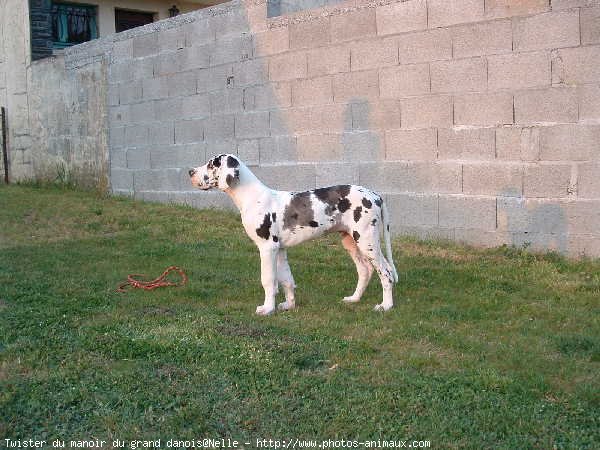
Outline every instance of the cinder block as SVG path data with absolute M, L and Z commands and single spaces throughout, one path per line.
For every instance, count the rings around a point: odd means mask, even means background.
M 588 47 L 582 47 L 566 49 L 562 49 L 557 52 L 557 56 L 553 60 L 552 80 L 553 84 L 574 84 L 597 83 L 600 78 L 600 46 L 592 46 Z
M 173 121 L 164 122 L 156 123 L 149 125 L 149 143 L 154 145 L 167 144 L 173 144 L 175 141 L 175 132 L 174 125 Z
M 181 70 L 189 70 L 206 68 L 210 66 L 210 56 L 214 46 L 210 45 L 196 45 L 186 48 L 175 53 L 181 60 L 179 63 Z
M 418 130 L 393 130 L 385 132 L 386 150 L 386 160 L 411 160 L 415 161 L 424 160 L 433 160 L 437 159 L 437 129 L 420 129 Z
M 207 141 L 222 141 L 234 138 L 234 132 L 235 128 L 233 115 L 216 115 L 204 120 L 204 139 Z
M 287 53 L 280 55 L 276 55 L 270 58 L 269 63 L 269 79 L 273 81 L 280 81 L 289 80 L 297 78 L 305 78 L 307 74 L 307 57 L 305 52 L 295 52 L 293 53 Z
M 449 96 L 428 96 L 424 97 L 418 97 L 405 99 L 401 100 L 401 106 L 402 128 L 406 129 L 415 128 L 447 127 L 452 127 L 452 113 L 453 109 L 452 98 Z
M 215 41 L 215 36 L 208 20 L 198 18 L 197 20 L 183 26 L 186 42 L 186 46 L 190 47 L 194 45 L 203 45 Z
M 352 129 L 352 122 L 351 105 L 326 105 L 312 107 L 294 108 L 278 111 L 276 119 L 279 121 L 280 131 L 276 134 L 300 134 L 319 133 L 323 134 L 330 133 L 339 133 L 343 131 Z
M 109 66 L 109 79 L 111 83 L 120 83 L 132 81 L 134 79 L 133 72 L 133 66 L 131 61 L 126 61 L 113 64 Z
M 439 226 L 449 228 L 473 228 L 474 224 L 481 230 L 495 231 L 496 227 L 496 199 L 493 198 L 457 195 L 452 196 L 448 195 L 439 195 Z
M 236 115 L 235 120 L 235 134 L 236 138 L 247 139 L 264 137 L 269 136 L 269 113 L 266 111 L 261 111 L 259 112 L 248 112 Z
M 125 105 L 121 106 L 109 106 L 109 121 L 110 125 L 114 127 L 127 125 L 132 123 L 130 111 L 131 105 Z
M 147 125 L 134 125 L 125 127 L 125 144 L 130 147 L 143 146 L 148 144 L 148 138 L 149 134 Z
M 329 161 L 337 161 L 343 158 L 343 150 L 342 139 L 340 134 L 309 134 L 297 136 L 297 155 L 298 161 L 306 162 Z
M 169 97 L 193 95 L 197 93 L 197 82 L 196 73 L 192 71 L 186 72 L 177 73 L 167 76 L 167 84 Z
M 293 81 L 291 86 L 292 100 L 292 105 L 297 106 L 324 105 L 333 102 L 333 96 L 332 77 L 319 77 L 321 78 L 316 78 Z
M 600 85 L 587 85 L 578 87 L 579 117 L 580 121 L 594 121 L 600 118 Z
M 243 110 L 243 89 L 225 89 L 220 91 L 216 91 L 209 94 L 211 114 L 222 114 L 239 112 Z M 192 96 L 187 98 L 193 98 Z
M 285 108 L 291 106 L 291 85 L 288 83 L 269 83 L 264 85 L 248 87 L 244 89 L 244 110 L 259 110 Z
M 386 100 L 382 101 L 374 102 L 365 101 L 352 103 L 352 130 L 383 130 L 400 128 L 401 124 L 400 109 L 400 105 L 399 101 L 391 100 Z
M 452 59 L 452 39 L 450 29 L 437 29 L 423 32 L 411 33 L 404 35 L 399 40 L 399 60 L 401 64 L 417 63 L 441 60 Z
M 525 161 L 535 161 L 539 160 L 540 154 L 540 129 L 531 127 L 526 128 L 516 127 L 503 127 L 496 129 L 496 158 L 502 160 Z
M 426 227 L 422 226 L 404 226 L 395 224 L 395 218 L 391 225 L 391 230 L 394 235 L 411 236 L 423 240 L 435 240 L 439 239 L 446 240 L 454 240 L 456 235 L 455 230 L 453 229 L 441 228 L 437 226 Z
M 236 153 L 237 149 L 237 141 L 230 136 L 225 139 L 220 139 L 218 135 L 214 135 L 207 140 L 205 135 L 207 150 L 207 159 L 214 159 L 217 155 L 224 154 L 232 154 Z
M 254 59 L 252 60 L 246 61 L 234 64 L 233 68 L 234 80 L 234 85 L 237 87 L 246 87 L 254 85 L 260 85 L 268 82 L 268 75 L 267 59 Z
M 182 112 L 182 97 L 176 97 L 174 98 L 167 98 L 160 100 L 155 100 L 153 103 L 154 116 L 156 120 L 165 121 L 172 121 L 181 118 Z M 135 105 L 130 105 L 132 106 L 132 110 Z M 143 114 L 143 110 L 139 113 Z
M 120 88 L 118 84 L 109 84 L 107 90 L 107 101 L 109 106 L 115 106 L 120 104 L 120 97 L 119 99 L 120 92 Z M 0 94 L 0 101 L 3 101 L 3 104 L 6 104 L 6 100 L 3 100 L 3 98 Z M 3 91 L 6 92 L 6 90 Z M 3 97 L 6 98 L 6 96 Z
M 523 166 L 519 164 L 480 163 L 478 164 L 463 164 L 463 190 L 464 194 L 481 195 L 521 196 L 523 183 Z
M 431 88 L 432 92 L 445 93 L 454 92 L 477 91 L 482 91 L 486 89 L 487 83 L 487 73 L 486 60 L 483 58 L 473 58 L 458 60 L 433 62 L 430 64 L 431 82 Z
M 137 103 L 129 105 L 129 117 L 130 123 L 141 123 L 154 121 L 158 117 L 155 113 L 155 104 L 154 100 L 149 102 Z M 162 100 L 162 102 L 166 102 L 166 100 Z
M 440 159 L 464 159 L 487 160 L 495 159 L 495 139 L 494 130 L 489 128 L 477 129 L 456 130 L 443 128 L 438 130 L 438 154 Z
M 228 63 L 243 61 L 247 60 L 252 57 L 253 47 L 251 38 L 248 36 L 242 36 L 240 37 L 235 37 L 225 40 L 220 40 L 216 43 L 212 45 L 212 49 L 209 57 L 210 65 L 215 66 Z
M 589 198 L 600 199 L 600 163 L 596 162 L 586 162 L 588 163 L 583 163 L 578 166 L 578 196 L 584 198 Z M 596 234 L 600 234 L 600 228 L 596 230 Z
M 481 21 L 484 17 L 484 0 L 428 0 L 428 24 L 430 28 L 436 28 L 448 26 L 461 23 L 474 22 Z
M 536 52 L 534 53 L 511 54 L 491 56 L 487 57 L 488 67 L 488 87 L 491 90 L 506 89 L 520 89 L 532 87 L 549 86 L 551 83 L 551 73 L 550 54 L 547 52 Z
M 291 165 L 259 166 L 253 169 L 257 176 L 273 189 L 295 191 L 302 191 L 316 188 L 315 181 L 315 165 L 309 164 L 293 164 Z
M 551 0 L 552 5 L 552 9 L 555 10 L 570 9 L 578 7 L 587 7 L 600 6 L 600 0 Z
M 297 132 L 296 130 L 299 124 L 294 121 L 294 118 L 299 114 L 293 109 L 285 109 L 281 110 L 273 110 L 269 111 L 270 135 L 273 136 L 287 136 L 292 135 Z M 308 123 L 308 120 L 305 120 L 300 123 Z M 307 107 L 300 109 L 308 111 Z
M 218 41 L 234 36 L 238 36 L 250 32 L 250 27 L 246 13 L 245 8 L 235 8 L 224 14 L 216 15 L 210 18 L 209 21 L 210 26 L 214 33 L 217 40 Z
M 133 103 L 142 100 L 142 82 L 138 80 L 133 82 L 121 83 L 119 86 L 119 97 L 121 105 Z
M 433 227 L 438 225 L 438 195 L 418 194 L 387 194 L 385 200 L 387 204 L 392 225 L 400 226 L 404 227 L 408 226 L 421 227 Z
M 564 123 L 577 122 L 578 116 L 577 94 L 575 89 L 571 88 L 548 88 L 548 89 L 517 92 L 514 97 L 515 117 L 515 123 L 521 124 L 526 123 L 533 123 L 560 122 Z
M 296 137 L 290 136 L 271 136 L 273 137 L 263 138 L 259 140 L 259 145 L 260 159 L 261 163 L 265 164 L 281 162 L 292 162 L 297 160 L 297 154 Z
M 524 233 L 563 234 L 567 231 L 568 224 L 566 203 L 556 200 L 498 197 L 498 229 L 504 231 Z
M 126 145 L 125 130 L 126 127 L 116 127 L 112 126 L 109 130 L 109 144 L 111 149 L 117 147 L 121 147 Z
M 238 156 L 245 164 L 250 165 L 258 165 L 260 160 L 259 143 L 260 142 L 256 139 L 252 140 L 243 140 L 238 142 L 237 151 Z
M 402 98 L 415 95 L 425 94 L 430 92 L 430 73 L 428 64 L 410 64 L 395 67 L 385 68 L 380 71 L 380 89 L 382 98 Z
M 134 172 L 134 183 L 135 191 L 180 191 L 182 186 L 182 175 L 183 171 L 180 169 L 163 169 L 159 170 L 139 170 Z
M 382 163 L 365 163 L 360 166 L 360 184 L 384 192 L 404 192 L 461 193 L 462 171 L 461 165 L 456 163 L 408 162 L 388 162 Z
M 384 136 L 372 131 L 356 131 L 342 133 L 343 155 L 344 160 L 355 162 L 375 160 L 381 160 L 385 158 L 385 147 Z
M 333 76 L 333 93 L 335 102 L 346 102 L 355 99 L 373 99 L 379 97 L 379 89 L 378 72 L 376 70 L 372 71 L 355 72 L 339 74 Z
M 573 125 L 562 125 L 540 128 L 541 154 L 541 160 L 581 161 L 597 159 L 600 155 L 600 126 L 590 126 L 575 124 Z M 600 172 L 598 174 L 600 180 Z
M 349 45 L 339 45 L 341 46 L 330 47 L 325 47 L 312 50 L 308 52 L 308 77 L 312 77 L 324 75 L 333 74 L 350 71 L 350 49 Z
M 482 230 L 475 228 L 458 228 L 454 230 L 454 236 L 452 240 L 468 245 L 486 248 L 496 247 L 505 244 L 510 244 L 510 234 L 505 232 L 497 231 Z
M 562 164 L 536 164 L 525 167 L 524 178 L 524 197 L 535 197 L 554 198 L 567 197 L 570 189 L 571 171 L 570 165 Z
M 453 54 L 454 58 L 461 58 L 494 54 L 509 53 L 512 51 L 512 29 L 510 20 L 495 21 L 477 24 L 461 26 L 452 29 L 452 36 Z
M 564 208 L 568 221 L 570 233 L 584 234 L 598 236 L 598 231 L 600 228 L 600 201 L 596 200 L 588 200 L 580 199 L 580 200 L 564 204 Z
M 330 19 L 331 28 L 330 33 L 332 43 L 333 42 L 352 40 L 358 39 L 362 37 L 372 36 L 376 34 L 376 20 L 374 8 L 365 8 L 333 16 Z
M 195 120 L 187 120 L 179 121 L 175 122 L 175 143 L 180 144 L 200 142 L 204 139 L 204 120 L 197 119 Z
M 317 165 L 316 166 L 316 186 L 319 187 L 331 186 L 343 184 L 358 184 L 359 176 L 359 167 L 357 164 L 347 163 L 322 163 Z
M 150 169 L 150 150 L 146 147 L 141 148 L 131 148 L 127 149 L 126 155 L 127 161 L 127 169 Z
M 165 52 L 176 51 L 182 49 L 186 47 L 186 41 L 185 30 L 180 27 L 175 27 L 171 28 L 158 31 L 158 36 L 159 52 Z
M 596 44 L 600 44 L 600 6 L 595 8 L 588 8 L 580 10 L 581 26 L 581 41 L 582 45 Z
M 212 209 L 214 208 L 235 211 L 239 211 L 228 195 L 220 191 L 215 192 L 211 191 L 200 191 L 198 192 L 193 192 L 185 193 L 185 202 L 191 206 L 198 209 Z
M 115 64 L 124 60 L 129 60 L 133 58 L 133 39 L 128 39 L 120 41 L 114 41 L 112 50 L 111 55 L 111 63 Z
M 206 117 L 210 115 L 210 96 L 203 94 L 198 94 L 194 95 L 186 96 L 181 99 L 182 104 L 181 107 L 181 119 L 187 119 L 202 118 Z
M 499 125 L 512 124 L 513 120 L 513 94 L 501 92 L 503 93 L 482 93 L 458 95 L 454 97 L 454 123 L 457 125 L 482 126 L 494 126 Z
M 568 238 L 568 255 L 575 258 L 597 258 L 600 254 L 600 238 L 594 236 L 569 233 Z
M 127 168 L 127 149 L 120 147 L 114 147 L 109 149 L 110 155 L 110 167 L 115 168 Z
M 133 170 L 115 168 L 113 167 L 110 172 L 110 177 L 111 189 L 114 191 L 120 190 L 129 191 L 133 191 L 134 186 L 133 181 Z
M 327 45 L 330 41 L 330 26 L 328 17 L 323 17 L 315 20 L 294 23 L 289 26 L 289 43 L 290 49 L 295 49 L 317 47 Z
M 548 0 L 486 0 L 485 4 L 486 16 L 492 18 L 517 16 L 522 15 L 529 15 L 549 11 L 550 7 Z
M 284 52 L 289 50 L 289 27 L 279 27 L 281 28 L 276 28 L 257 33 L 253 35 L 254 51 L 254 55 L 257 57 L 264 57 Z
M 158 33 L 156 32 L 140 35 L 133 38 L 133 54 L 134 58 L 145 57 L 157 54 L 159 52 L 158 39 Z
M 579 11 L 575 10 L 571 11 L 551 12 L 513 20 L 513 42 L 515 51 L 523 51 L 549 49 L 564 47 L 577 46 L 580 42 L 579 19 Z
M 381 67 L 398 65 L 398 43 L 396 38 L 384 38 L 384 39 L 357 41 L 351 44 L 351 70 L 367 70 Z
M 168 97 L 169 93 L 168 92 L 168 79 L 165 75 L 165 77 L 149 78 L 142 80 L 142 86 L 143 96 L 144 100 L 152 100 L 164 98 Z
M 376 15 L 377 35 L 383 35 L 401 33 L 423 29 L 427 29 L 427 7 L 426 0 L 412 0 L 412 1 L 392 3 L 387 5 L 380 6 L 376 8 Z
M 194 143 L 196 144 L 174 145 L 168 145 L 152 146 L 150 152 L 151 169 L 183 168 L 187 169 L 201 165 L 206 161 L 206 145 L 203 143 Z M 187 188 L 184 184 L 183 189 Z

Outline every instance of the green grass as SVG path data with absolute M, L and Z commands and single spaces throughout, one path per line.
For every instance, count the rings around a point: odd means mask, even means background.
M 509 248 L 484 251 L 447 243 L 395 240 L 394 249 L 400 281 L 395 290 L 396 308 L 384 314 L 371 311 L 380 300 L 380 284 L 374 279 L 360 304 L 347 306 L 340 300 L 354 290 L 355 272 L 336 235 L 289 250 L 290 263 L 296 279 L 299 309 L 265 318 L 253 315 L 262 300 L 258 252 L 243 230 L 237 215 L 213 210 L 199 211 L 180 206 L 151 204 L 52 187 L 13 186 L 0 188 L 0 438 L 26 438 L 183 439 L 224 436 L 245 440 L 291 437 L 430 440 L 433 448 L 599 448 L 600 442 L 600 262 L 572 261 L 554 254 L 536 255 Z M 184 267 L 190 280 L 186 287 L 118 294 L 114 289 L 130 272 L 157 276 L 168 264 Z

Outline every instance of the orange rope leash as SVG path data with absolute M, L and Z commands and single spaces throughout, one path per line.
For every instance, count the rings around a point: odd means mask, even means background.
M 160 287 L 177 286 L 181 286 L 186 284 L 188 280 L 187 276 L 183 270 L 175 266 L 169 266 L 162 274 L 162 275 L 155 279 L 150 281 L 145 281 L 136 279 L 133 277 L 142 277 L 145 275 L 135 274 L 128 275 L 127 281 L 119 285 L 116 292 L 126 292 L 126 288 L 130 287 L 147 290 L 152 290 Z M 178 282 L 165 281 L 168 274 L 174 271 L 178 272 L 182 279 Z

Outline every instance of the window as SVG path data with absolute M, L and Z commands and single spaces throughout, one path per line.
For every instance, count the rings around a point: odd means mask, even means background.
M 154 21 L 154 13 L 133 11 L 127 10 L 115 9 L 115 26 L 116 32 L 121 32 L 133 28 L 151 23 Z
M 97 11 L 95 6 L 89 5 L 66 3 L 53 2 L 51 13 L 53 46 L 56 48 L 62 48 L 88 41 L 98 37 L 97 21 Z

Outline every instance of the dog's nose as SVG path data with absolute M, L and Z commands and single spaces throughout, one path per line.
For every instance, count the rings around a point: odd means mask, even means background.
M 192 177 L 195 173 L 196 172 L 195 169 L 190 169 L 189 172 L 188 171 L 190 177 Z

